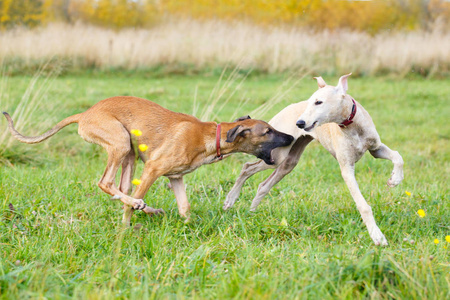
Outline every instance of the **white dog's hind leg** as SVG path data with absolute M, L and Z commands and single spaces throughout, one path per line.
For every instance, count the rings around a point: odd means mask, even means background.
M 370 152 L 374 158 L 378 158 L 391 160 L 394 166 L 391 176 L 387 183 L 390 187 L 394 187 L 401 183 L 404 177 L 403 174 L 403 160 L 401 155 L 396 151 L 391 150 L 390 148 L 383 144 L 376 150 L 371 150 Z
M 232 207 L 238 198 L 241 190 L 244 184 L 248 178 L 255 174 L 259 172 L 273 167 L 266 164 L 263 160 L 259 160 L 259 161 L 251 163 L 245 163 L 238 178 L 237 179 L 234 185 L 228 194 L 226 199 L 224 203 L 223 209 L 226 210 Z
M 288 156 L 268 178 L 263 182 L 259 185 L 258 189 L 257 194 L 253 200 L 250 210 L 255 211 L 257 207 L 265 196 L 268 194 L 272 187 L 284 178 L 288 174 L 292 171 L 297 164 L 305 148 L 313 139 L 311 136 L 303 136 L 298 139 L 292 147 L 290 151 Z
M 357 182 L 355 177 L 354 170 L 354 165 L 340 164 L 342 176 L 347 185 L 354 200 L 364 222 L 369 232 L 370 237 L 376 245 L 381 245 L 385 246 L 388 245 L 386 238 L 376 224 L 371 208 L 366 201 L 361 193 Z

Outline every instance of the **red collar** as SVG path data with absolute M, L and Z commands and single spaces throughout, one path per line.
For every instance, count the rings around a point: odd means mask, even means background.
M 338 125 L 342 128 L 344 128 L 353 123 L 353 119 L 356 113 L 357 109 L 356 103 L 354 99 L 352 97 L 352 100 L 353 104 L 351 113 L 349 117 L 340 124 Z
M 221 160 L 223 159 L 223 155 L 221 155 L 220 148 L 221 129 L 221 124 L 220 123 L 217 125 L 216 132 L 216 152 L 217 150 L 216 159 L 217 157 L 220 161 Z

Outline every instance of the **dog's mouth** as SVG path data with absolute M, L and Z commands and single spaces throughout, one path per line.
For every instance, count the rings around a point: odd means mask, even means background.
M 303 129 L 308 132 L 309 131 L 313 129 L 317 123 L 319 121 L 315 121 L 312 125 L 306 128 Z
M 269 158 L 270 163 L 268 164 L 272 165 L 275 164 L 275 159 L 274 161 L 273 153 L 274 149 L 273 148 L 270 152 L 270 160 Z
M 269 151 L 271 152 L 261 152 L 260 155 L 257 156 L 258 158 L 263 160 L 266 164 L 271 165 L 275 164 L 275 159 L 273 157 L 273 151 L 275 148 L 271 150 Z

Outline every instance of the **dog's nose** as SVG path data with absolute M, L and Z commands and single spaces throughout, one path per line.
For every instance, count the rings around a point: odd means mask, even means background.
M 293 136 L 289 135 L 288 134 L 287 139 L 289 144 L 291 144 L 293 142 L 294 138 Z
M 301 128 L 301 129 L 305 128 L 306 123 L 305 122 L 304 120 L 298 120 L 296 123 L 297 127 Z

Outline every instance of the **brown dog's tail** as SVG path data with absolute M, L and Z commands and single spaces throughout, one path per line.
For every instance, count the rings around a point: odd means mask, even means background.
M 5 112 L 3 112 L 8 122 L 8 126 L 11 133 L 15 138 L 21 142 L 31 144 L 38 143 L 43 141 L 55 134 L 64 127 L 70 124 L 74 123 L 78 123 L 80 118 L 81 114 L 77 114 L 69 117 L 61 121 L 51 129 L 42 135 L 31 137 L 24 136 L 17 131 L 14 127 L 13 121 L 9 114 Z

